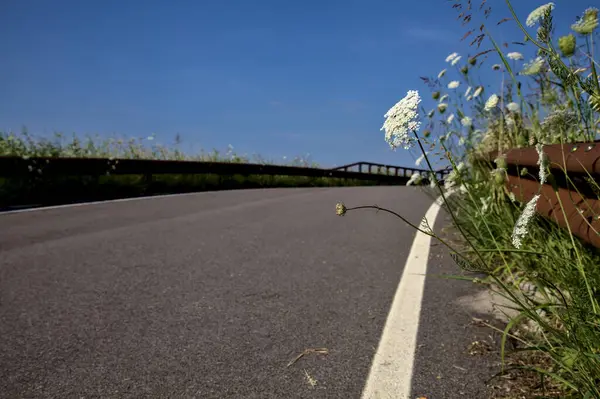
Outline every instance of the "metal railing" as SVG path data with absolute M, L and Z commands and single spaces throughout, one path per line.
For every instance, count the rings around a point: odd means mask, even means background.
M 600 142 L 593 143 L 561 144 L 544 146 L 544 152 L 547 157 L 551 172 L 550 181 L 554 184 L 548 182 L 541 187 L 537 178 L 539 174 L 538 154 L 535 148 L 511 149 L 504 154 L 507 167 L 508 179 L 506 184 L 509 191 L 513 193 L 520 202 L 529 202 L 536 194 L 540 195 L 536 208 L 537 213 L 565 228 L 569 228 L 572 233 L 586 242 L 600 249 L 600 206 L 598 185 L 600 185 Z M 491 160 L 496 157 L 498 153 L 491 153 Z
M 129 159 L 87 158 L 75 158 L 33 157 L 27 158 L 12 156 L 0 156 L 0 177 L 25 177 L 33 175 L 54 176 L 89 176 L 112 175 L 143 175 L 151 178 L 152 175 L 181 174 L 243 175 L 300 176 L 318 178 L 339 178 L 377 181 L 383 183 L 405 184 L 414 172 L 429 173 L 425 170 L 365 162 L 359 162 L 330 169 L 306 167 L 246 163 L 167 160 Z M 442 170 L 436 172 L 440 180 L 450 171 Z M 355 166 L 359 166 L 359 171 L 350 170 Z M 367 172 L 363 172 L 363 166 L 367 166 Z M 387 173 L 381 173 L 384 168 Z

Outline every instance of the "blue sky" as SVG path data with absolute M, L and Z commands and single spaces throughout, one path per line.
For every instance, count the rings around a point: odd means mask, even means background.
M 231 143 L 237 153 L 258 154 L 275 160 L 309 153 L 312 159 L 324 165 L 342 164 L 361 160 L 411 166 L 413 157 L 402 150 L 392 152 L 382 138 L 383 114 L 410 89 L 420 90 L 425 106 L 430 108 L 429 92 L 418 76 L 435 76 L 445 66 L 446 55 L 457 50 L 465 59 L 477 51 L 460 40 L 466 28 L 461 26 L 449 1 L 317 0 L 196 0 L 136 0 L 5 0 L 0 15 L 0 80 L 4 100 L 0 109 L 0 129 L 18 131 L 24 125 L 33 135 L 47 135 L 55 132 L 145 137 L 156 133 L 157 142 L 168 144 L 180 133 L 183 150 L 224 149 Z M 556 23 L 567 25 L 592 2 L 579 0 L 557 1 Z M 505 23 L 493 31 L 498 41 L 523 38 L 513 23 Z M 488 0 L 493 8 L 490 27 L 509 13 L 503 0 Z M 524 21 L 529 11 L 545 2 L 522 0 L 516 8 Z

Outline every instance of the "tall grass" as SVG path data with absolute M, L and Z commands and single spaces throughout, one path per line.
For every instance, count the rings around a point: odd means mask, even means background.
M 437 104 L 433 110 L 419 109 L 421 96 L 412 91 L 386 114 L 386 141 L 393 147 L 403 146 L 419 153 L 431 171 L 438 155 L 452 165 L 452 174 L 446 178 L 443 186 L 435 182 L 444 205 L 453 221 L 454 236 L 449 237 L 424 229 L 420 231 L 437 238 L 451 249 L 452 256 L 463 269 L 488 275 L 484 282 L 513 303 L 502 341 L 501 354 L 506 373 L 518 375 L 523 383 L 518 389 L 525 397 L 600 398 L 600 251 L 580 241 L 570 231 L 534 215 L 537 197 L 526 204 L 519 203 L 506 188 L 506 167 L 502 154 L 508 149 L 535 146 L 540 157 L 537 179 L 540 184 L 556 182 L 548 167 L 543 145 L 594 141 L 600 132 L 600 84 L 597 71 L 598 10 L 590 7 L 570 27 L 571 33 L 556 39 L 552 15 L 556 8 L 565 8 L 566 4 L 543 4 L 525 17 L 516 15 L 510 1 L 506 0 L 506 18 L 491 22 L 492 9 L 487 3 L 455 0 L 452 5 L 468 30 L 467 35 L 476 54 L 465 58 L 453 52 L 446 60 L 449 65 L 436 76 L 424 79 Z M 525 37 L 525 42 L 504 46 L 496 42 L 488 29 L 506 28 L 510 24 Z M 494 71 L 500 84 L 494 92 L 486 92 L 479 73 L 483 67 Z M 340 203 L 335 210 L 340 215 L 361 207 L 349 208 Z M 506 342 L 510 339 L 518 343 L 516 351 L 508 354 Z M 495 151 L 500 155 L 492 162 L 488 160 L 488 154 Z M 535 383 L 525 384 L 532 375 L 539 376 Z M 526 60 L 523 53 L 530 54 L 530 60 Z
M 336 178 L 316 178 L 297 176 L 236 175 L 228 176 L 209 174 L 187 175 L 154 175 L 150 181 L 145 176 L 133 175 L 112 175 L 81 177 L 70 176 L 52 177 L 43 175 L 43 169 L 32 165 L 28 178 L 0 178 L 0 208 L 19 206 L 64 204 L 74 202 L 121 198 L 148 195 L 248 188 L 301 187 L 316 187 L 372 185 L 376 182 Z M 230 145 L 226 151 L 201 152 L 190 154 L 179 150 L 180 139 L 176 138 L 174 145 L 168 146 L 157 144 L 154 136 L 143 138 L 108 138 L 72 135 L 68 137 L 58 132 L 49 138 L 36 138 L 25 130 L 19 133 L 0 132 L 0 156 L 39 157 L 87 157 L 117 159 L 147 159 L 205 161 L 268 164 L 284 164 L 292 166 L 311 167 L 320 166 L 307 156 L 288 159 L 284 157 L 278 162 L 255 155 L 251 157 L 238 155 Z

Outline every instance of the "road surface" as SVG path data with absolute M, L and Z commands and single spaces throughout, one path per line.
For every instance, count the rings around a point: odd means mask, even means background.
M 361 398 L 368 379 L 381 382 L 369 374 L 390 312 L 416 232 L 390 215 L 369 210 L 352 212 L 342 218 L 335 215 L 335 203 L 342 200 L 349 206 L 375 204 L 397 210 L 417 225 L 433 201 L 417 187 L 359 187 L 351 188 L 281 189 L 212 192 L 0 214 L 0 398 L 100 398 L 159 397 L 182 398 Z M 491 376 L 491 357 L 466 355 L 466 347 L 478 337 L 484 337 L 490 332 L 468 325 L 476 310 L 455 303 L 476 293 L 470 284 L 427 277 L 418 321 L 404 333 L 416 335 L 416 351 L 405 350 L 401 341 L 394 343 L 401 359 L 415 360 L 397 362 L 410 373 L 411 397 L 422 395 L 432 398 L 487 397 L 483 379 Z M 428 260 L 430 273 L 458 273 L 443 249 L 433 245 Z M 289 362 L 309 348 L 327 348 L 328 354 L 308 353 L 288 367 Z M 400 391 L 386 392 L 384 387 L 377 398 L 402 398 Z

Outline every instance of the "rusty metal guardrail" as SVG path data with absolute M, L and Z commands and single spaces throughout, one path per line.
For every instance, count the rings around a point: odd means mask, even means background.
M 507 166 L 508 178 L 506 185 L 508 189 L 520 202 L 528 202 L 537 194 L 541 195 L 536 207 L 537 213 L 565 228 L 569 229 L 575 236 L 600 249 L 600 193 L 597 187 L 600 185 L 600 141 L 592 143 L 561 144 L 544 146 L 544 152 L 547 158 L 554 182 L 554 186 L 549 183 L 544 184 L 542 188 L 536 179 L 539 172 L 538 160 L 539 156 L 535 148 L 511 149 L 504 154 Z M 497 152 L 490 154 L 492 159 L 497 156 Z
M 37 174 L 47 176 L 97 176 L 109 174 L 114 175 L 144 175 L 150 178 L 154 175 L 169 174 L 205 174 L 228 175 L 270 175 L 336 178 L 367 180 L 372 180 L 384 183 L 405 184 L 413 172 L 428 173 L 426 170 L 387 165 L 376 164 L 367 162 L 360 162 L 330 169 L 290 166 L 244 163 L 165 160 L 131 159 L 34 157 L 28 158 L 12 156 L 0 156 L 0 177 L 24 177 Z M 436 172 L 441 181 L 449 171 L 447 169 Z M 389 173 L 372 173 L 373 166 L 380 172 L 382 167 Z M 351 167 L 359 164 L 359 171 L 352 171 Z M 369 168 L 366 174 L 362 169 L 363 164 Z M 394 174 L 388 172 L 393 169 Z

